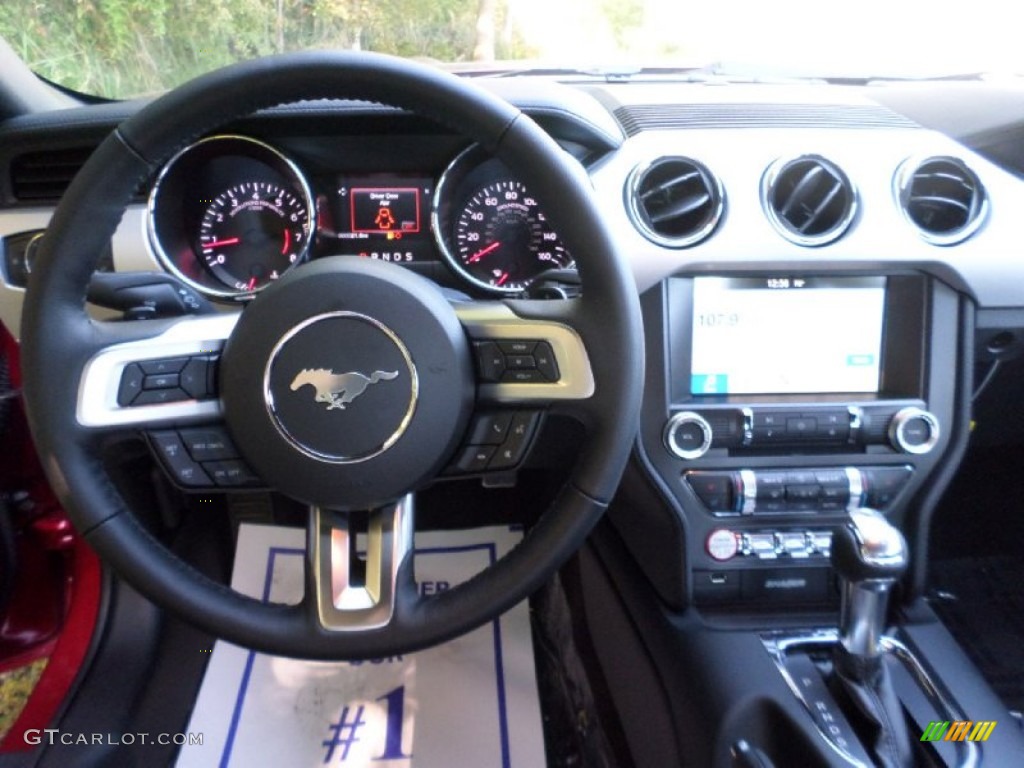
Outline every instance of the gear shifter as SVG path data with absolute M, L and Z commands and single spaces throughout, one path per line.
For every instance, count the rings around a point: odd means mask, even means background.
M 910 741 L 901 707 L 885 664 L 880 638 L 885 627 L 890 591 L 908 565 L 907 547 L 903 535 L 876 510 L 861 508 L 851 512 L 849 521 L 833 537 L 831 560 L 842 586 L 839 640 L 833 658 L 835 675 L 833 680 L 857 709 L 867 745 L 880 765 L 886 768 L 902 768 L 913 764 Z

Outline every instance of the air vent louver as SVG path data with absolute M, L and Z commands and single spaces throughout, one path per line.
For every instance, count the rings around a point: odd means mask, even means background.
M 762 182 L 762 200 L 766 212 L 778 231 L 792 242 L 806 246 L 821 246 L 833 241 L 843 234 L 854 218 L 857 202 L 855 189 L 843 171 L 821 156 L 806 155 L 791 160 L 775 162 L 765 173 Z
M 10 165 L 11 189 L 16 201 L 29 203 L 57 203 L 74 177 L 94 150 L 94 146 L 24 153 L 14 158 Z
M 984 220 L 988 204 L 984 188 L 976 175 L 961 160 L 951 157 L 934 157 L 923 160 L 907 160 L 896 174 L 896 192 L 899 204 L 906 218 L 917 227 L 922 237 L 935 245 L 950 245 L 960 242 L 975 232 Z
M 709 236 L 720 220 L 724 205 L 724 192 L 718 179 L 700 163 L 684 157 L 664 157 L 634 170 L 627 185 L 627 208 L 636 227 L 648 239 L 657 244 L 673 248 L 682 248 L 694 245 Z

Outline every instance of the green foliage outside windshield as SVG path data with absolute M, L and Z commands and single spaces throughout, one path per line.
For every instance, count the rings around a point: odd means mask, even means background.
M 3 0 L 0 4 L 0 34 L 39 75 L 76 90 L 117 99 L 161 91 L 207 71 L 243 59 L 277 52 L 324 47 L 371 50 L 449 62 L 522 58 L 536 55 L 510 21 L 509 4 L 515 0 Z M 617 8 L 615 24 L 631 23 L 620 7 L 630 3 L 601 3 L 602 8 Z

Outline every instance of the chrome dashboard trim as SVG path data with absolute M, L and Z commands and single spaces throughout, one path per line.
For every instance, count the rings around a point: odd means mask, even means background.
M 249 292 L 217 288 L 206 285 L 192 279 L 179 270 L 165 248 L 156 229 L 155 215 L 159 192 L 163 183 L 178 161 L 199 146 L 220 141 L 237 141 L 249 143 L 275 156 L 290 172 L 293 180 L 299 187 L 303 195 L 309 226 L 309 234 L 294 267 L 307 259 L 317 228 L 315 200 L 308 181 L 299 167 L 278 149 L 262 141 L 240 134 L 219 134 L 203 138 L 186 146 L 165 163 L 152 187 L 145 209 L 146 230 L 149 244 L 162 268 L 205 296 L 222 299 L 238 299 L 250 297 L 264 289 L 266 285 Z M 192 249 L 193 256 L 204 270 L 200 258 Z

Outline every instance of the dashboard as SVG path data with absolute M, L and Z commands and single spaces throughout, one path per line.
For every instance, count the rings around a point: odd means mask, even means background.
M 578 162 L 632 269 L 645 313 L 648 369 L 637 462 L 673 515 L 689 527 L 676 548 L 642 559 L 669 602 L 684 603 L 696 592 L 725 605 L 745 594 L 729 574 L 819 567 L 828 550 L 826 533 L 850 504 L 884 503 L 893 519 L 910 527 L 925 492 L 955 459 L 969 428 L 969 393 L 976 348 L 996 357 L 1019 350 L 1024 324 L 1024 286 L 1014 211 L 1024 209 L 1024 186 L 1013 170 L 906 116 L 865 89 L 808 84 L 559 83 L 545 77 L 480 81 L 533 116 Z M 164 272 L 229 312 L 303 262 L 339 255 L 393 262 L 425 275 L 469 302 L 524 296 L 566 296 L 578 289 L 572 258 L 536 200 L 509 169 L 464 138 L 424 118 L 363 102 L 288 105 L 251 116 L 190 144 L 143 184 L 114 237 L 104 271 Z M 0 319 L 15 336 L 34 247 L 60 193 L 100 138 L 135 108 L 116 103 L 72 110 L 57 121 L 40 114 L 8 121 L 0 130 Z
M 547 269 L 572 269 L 573 260 L 549 224 L 539 203 L 508 169 L 477 146 L 465 147 L 438 173 L 430 160 L 418 169 L 404 157 L 369 171 L 343 157 L 318 164 L 313 171 L 304 170 L 305 158 L 294 159 L 269 143 L 242 135 L 214 135 L 184 148 L 164 167 L 149 193 L 146 214 L 149 242 L 162 267 L 212 298 L 244 298 L 255 294 L 302 262 L 330 255 L 349 255 L 430 269 L 443 262 L 454 283 L 474 292 L 497 295 L 523 292 Z
M 608 561 L 631 562 L 616 578 L 619 588 L 641 573 L 631 611 L 643 633 L 646 600 L 689 621 L 694 607 L 714 652 L 666 644 L 671 660 L 729 657 L 728 673 L 742 668 L 742 699 L 757 687 L 740 658 L 766 659 L 760 641 L 730 632 L 828 624 L 839 605 L 831 539 L 856 508 L 876 508 L 902 531 L 914 556 L 904 587 L 909 598 L 923 593 L 934 514 L 968 448 L 992 423 L 1019 444 L 1024 411 L 1002 403 L 975 429 L 978 395 L 997 368 L 1024 353 L 1024 275 L 1018 214 L 1024 206 L 1024 115 L 1002 103 L 987 113 L 1004 116 L 968 135 L 941 129 L 943 116 L 916 107 L 962 97 L 962 84 L 934 84 L 934 94 L 817 83 L 682 82 L 660 77 L 618 82 L 519 77 L 479 81 L 536 120 L 576 162 L 629 266 L 644 316 L 644 396 L 631 461 L 605 519 L 619 536 L 595 547 Z M 204 493 L 246 486 L 227 471 L 248 472 L 238 454 L 204 454 L 231 441 L 209 427 L 220 412 L 215 383 L 220 347 L 248 300 L 303 263 L 341 256 L 398 264 L 440 284 L 468 330 L 486 412 L 468 427 L 437 490 L 446 508 L 483 488 L 520 486 L 530 502 L 547 477 L 528 470 L 565 468 L 582 438 L 551 395 L 575 380 L 580 398 L 591 397 L 595 384 L 561 363 L 570 344 L 540 323 L 537 338 L 495 331 L 520 298 L 570 298 L 581 290 L 573 258 L 545 217 L 545 204 L 485 150 L 430 120 L 376 105 L 342 101 L 289 105 L 258 113 L 193 142 L 141 185 L 100 263 L 99 273 L 170 275 L 219 313 L 195 322 L 196 336 L 114 349 L 97 378 L 121 383 L 80 397 L 100 411 L 96 424 L 132 425 L 162 412 L 161 431 L 147 433 L 155 460 L 178 489 Z M 109 103 L 16 118 L 0 125 L 0 321 L 16 340 L 36 247 L 63 191 L 99 141 L 138 105 Z M 624 691 L 638 691 L 620 629 L 601 634 Z M 531 398 L 525 410 L 488 395 L 510 386 Z M 206 484 L 181 482 L 160 441 Z M 665 679 L 699 681 L 709 665 L 679 668 Z M 172 403 L 158 383 L 166 376 L 181 384 Z M 140 391 L 154 382 L 145 402 L 122 396 L 128 384 Z

